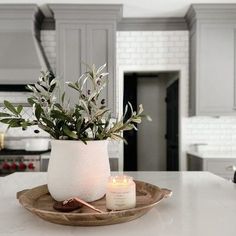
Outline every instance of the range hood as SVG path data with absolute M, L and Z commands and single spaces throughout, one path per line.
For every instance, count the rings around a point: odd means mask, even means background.
M 43 15 L 36 4 L 0 4 L 0 84 L 27 84 L 36 82 L 40 74 L 40 70 L 45 70 L 50 69 L 41 45 L 40 42 L 40 26 L 43 19 Z

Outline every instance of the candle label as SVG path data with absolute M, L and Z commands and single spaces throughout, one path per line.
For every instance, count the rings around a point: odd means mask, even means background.
M 136 201 L 136 194 L 134 190 L 133 189 L 130 191 L 122 191 L 118 192 L 114 191 L 110 191 L 107 195 L 107 202 L 112 202 L 111 206 L 109 207 L 109 203 L 108 205 L 108 209 L 111 208 L 113 210 L 127 209 L 135 207 Z

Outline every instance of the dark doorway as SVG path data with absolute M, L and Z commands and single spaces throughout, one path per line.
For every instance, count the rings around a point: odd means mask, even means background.
M 178 150 L 178 115 L 179 111 L 178 96 L 178 80 L 170 84 L 173 78 L 178 78 L 178 72 L 174 72 L 148 73 L 143 72 L 133 73 L 129 72 L 124 74 L 124 89 L 123 106 L 123 110 L 125 109 L 125 105 L 129 102 L 132 104 L 134 109 L 137 109 L 137 102 L 139 97 L 138 92 L 138 87 L 140 82 L 147 78 L 151 78 L 154 80 L 158 79 L 162 79 L 166 80 L 166 85 L 162 88 L 165 94 L 162 99 L 164 108 L 163 113 L 165 118 L 165 122 L 164 127 L 166 127 L 163 134 L 163 141 L 166 147 L 163 147 L 164 154 L 164 170 L 173 170 L 178 170 L 179 165 Z M 138 164 L 140 160 L 138 162 L 138 137 L 137 132 L 133 130 L 134 131 L 127 131 L 123 134 L 129 145 L 124 144 L 124 171 L 138 171 Z M 161 157 L 158 152 L 156 154 L 157 158 Z M 155 101 L 153 101 L 152 106 L 156 106 Z M 166 105 L 164 105 L 165 101 L 164 102 L 166 96 Z M 166 141 L 164 141 L 165 137 L 166 133 Z M 163 169 L 156 169 L 159 170 L 163 170 Z
M 167 89 L 167 95 L 166 99 L 167 109 L 167 125 L 166 130 L 167 156 L 167 171 L 178 171 L 179 169 L 179 150 L 178 146 L 179 138 L 179 131 L 178 127 L 179 119 L 179 88 L 179 83 L 177 79 L 175 82 L 170 85 Z
M 135 130 L 130 130 L 132 131 L 128 131 L 124 132 L 124 138 L 128 141 L 128 145 L 124 144 L 124 171 L 137 171 L 137 135 Z M 124 89 L 123 106 L 123 110 L 125 110 L 125 105 L 129 102 L 130 102 L 135 110 L 137 107 L 137 74 L 135 73 L 128 73 L 124 75 Z M 131 113 L 127 113 L 128 116 Z

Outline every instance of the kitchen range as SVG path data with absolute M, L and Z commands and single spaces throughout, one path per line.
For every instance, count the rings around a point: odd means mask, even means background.
M 17 172 L 33 172 L 46 171 L 47 169 L 48 159 L 45 163 L 45 158 L 42 157 L 46 154 L 50 151 L 49 142 L 49 138 L 41 138 L 29 137 L 25 138 L 19 137 L 8 137 L 4 138 L 4 134 L 1 132 L 0 147 L 0 176 L 5 176 L 12 173 Z
M 49 136 L 41 131 L 37 129 L 33 128 L 30 130 L 14 129 L 16 130 L 7 130 L 7 125 L 1 125 L 0 142 L 0 176 L 5 176 L 12 173 L 17 172 L 32 172 L 47 171 L 48 159 L 41 158 L 42 154 L 50 152 L 50 147 Z M 24 116 L 31 116 L 30 111 L 32 109 L 28 108 L 27 99 L 30 93 L 26 88 L 26 84 L 5 84 L 0 86 L 0 110 L 4 112 L 3 107 L 2 109 L 4 100 L 11 101 L 15 106 L 22 105 L 25 112 Z
M 4 151 L 0 151 L 0 176 L 5 176 L 9 174 L 11 174 L 15 172 L 38 172 L 42 170 L 41 156 L 42 152 L 36 152 L 18 151 L 6 150 Z

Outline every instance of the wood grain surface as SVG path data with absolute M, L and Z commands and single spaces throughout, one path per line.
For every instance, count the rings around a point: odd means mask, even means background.
M 136 185 L 136 207 L 131 209 L 126 210 L 114 211 L 108 211 L 106 208 L 105 196 L 101 199 L 90 203 L 97 208 L 105 212 L 106 213 L 97 213 L 85 206 L 77 210 L 70 212 L 65 213 L 56 211 L 53 207 L 55 200 L 53 199 L 48 191 L 47 185 L 43 185 L 29 190 L 22 191 L 17 193 L 17 197 L 22 206 L 34 214 L 45 220 L 53 223 L 65 225 L 80 226 L 94 226 L 114 224 L 126 222 L 130 221 L 142 216 L 158 203 L 164 198 L 171 195 L 171 191 L 166 189 L 162 189 L 154 185 L 147 183 L 139 181 L 135 181 Z

